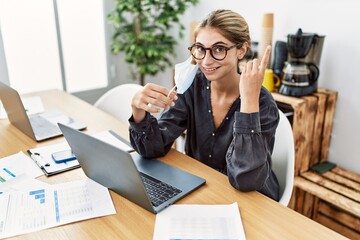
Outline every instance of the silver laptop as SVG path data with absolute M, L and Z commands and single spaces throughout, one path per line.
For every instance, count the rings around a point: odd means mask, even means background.
M 9 121 L 24 133 L 30 137 L 37 141 L 41 141 L 63 135 L 57 124 L 59 122 L 80 130 L 86 129 L 86 125 L 77 121 L 61 112 L 57 110 L 46 111 L 46 112 L 28 115 L 20 97 L 16 90 L 1 82 L 0 83 L 0 98 L 8 116 Z
M 156 213 L 198 188 L 205 183 L 205 179 L 199 177 L 174 167 L 155 159 L 144 159 L 134 152 L 130 153 L 122 150 L 100 140 L 81 132 L 64 125 L 59 124 L 61 130 L 86 175 L 90 178 L 151 212 Z

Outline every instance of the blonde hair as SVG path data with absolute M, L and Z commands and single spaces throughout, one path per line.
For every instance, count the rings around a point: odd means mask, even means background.
M 251 42 L 248 25 L 244 18 L 239 14 L 230 10 L 220 9 L 222 10 L 216 10 L 212 12 L 195 28 L 194 35 L 196 39 L 198 33 L 201 28 L 210 27 L 218 30 L 224 37 L 230 41 L 236 43 L 234 44 L 239 44 L 238 49 L 245 43 L 249 46 L 251 45 Z M 248 47 L 246 56 L 251 49 Z

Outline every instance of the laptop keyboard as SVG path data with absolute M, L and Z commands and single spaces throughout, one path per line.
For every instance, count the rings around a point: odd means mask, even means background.
M 169 199 L 181 193 L 181 190 L 154 178 L 143 173 L 139 173 L 144 183 L 145 188 L 148 194 L 153 205 L 154 206 L 156 207 L 160 205 Z
M 61 130 L 55 125 L 46 119 L 40 116 L 32 116 L 30 117 L 29 117 L 32 127 L 36 136 L 41 139 L 50 136 L 61 135 Z

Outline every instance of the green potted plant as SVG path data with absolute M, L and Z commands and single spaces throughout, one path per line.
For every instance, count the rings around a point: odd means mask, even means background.
M 179 38 L 183 37 L 184 26 L 179 21 L 179 16 L 185 12 L 188 7 L 196 4 L 199 0 L 116 0 L 116 9 L 108 15 L 108 19 L 114 28 L 114 32 L 111 45 L 112 53 L 117 54 L 124 51 L 125 57 L 125 61 L 129 63 L 133 66 L 132 72 L 133 76 L 137 76 L 141 85 L 144 85 L 146 75 L 156 75 L 159 71 L 163 71 L 172 64 L 169 57 L 175 55 L 174 48 L 177 42 L 175 37 L 168 32 L 175 26 L 179 26 Z

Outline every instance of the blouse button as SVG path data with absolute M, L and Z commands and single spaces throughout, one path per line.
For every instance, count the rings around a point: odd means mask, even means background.
M 145 134 L 145 132 L 142 132 L 142 134 Z
M 207 86 L 206 89 L 209 89 L 209 86 Z
M 211 113 L 211 110 L 208 110 L 209 113 Z
M 227 120 L 230 118 L 226 117 L 226 121 Z
M 212 133 L 212 136 L 215 136 L 215 133 Z
M 210 153 L 209 158 L 212 158 L 212 155 Z
M 251 133 L 254 133 L 254 130 L 251 130 Z

